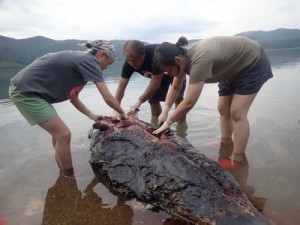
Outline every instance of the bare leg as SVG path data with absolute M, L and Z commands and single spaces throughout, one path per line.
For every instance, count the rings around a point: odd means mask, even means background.
M 151 123 L 155 125 L 157 125 L 158 121 L 158 118 L 162 111 L 162 110 L 161 106 L 159 102 L 155 103 L 152 103 L 150 104 L 152 117 L 151 119 Z
M 238 161 L 243 161 L 241 160 L 245 158 L 245 151 L 249 137 L 250 133 L 250 128 L 247 116 L 250 107 L 257 94 L 257 93 L 250 95 L 235 95 L 233 96 L 231 106 L 230 113 L 232 121 L 233 129 L 234 151 L 233 149 L 234 158 Z
M 56 141 L 53 137 L 52 135 L 52 144 L 54 149 L 55 149 L 56 143 Z
M 62 170 L 68 170 L 73 168 L 71 154 L 70 146 L 71 134 L 68 128 L 65 124 L 60 118 L 60 117 L 57 116 L 47 121 L 40 124 L 39 125 L 49 133 L 52 135 L 52 143 L 55 149 L 55 155 L 58 162 Z
M 232 100 L 232 95 L 227 95 L 229 96 L 220 96 L 219 98 L 218 105 L 218 109 L 220 116 L 220 126 L 221 138 L 221 142 L 226 145 L 231 144 L 232 144 L 232 136 L 233 130 L 231 117 L 230 113 L 230 109 Z
M 152 116 L 156 116 L 157 117 L 161 114 L 162 110 L 161 106 L 159 102 L 155 103 L 152 103 L 150 104 L 151 108 L 151 112 Z

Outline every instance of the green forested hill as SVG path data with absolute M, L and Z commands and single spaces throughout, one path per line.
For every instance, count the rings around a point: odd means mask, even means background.
M 50 52 L 53 52 L 65 50 L 83 50 L 81 46 L 77 45 L 85 42 L 85 40 L 55 40 L 40 36 L 24 39 L 16 39 L 0 36 L 0 68 L 8 67 L 12 67 L 20 65 L 26 65 L 32 62 L 36 58 Z M 115 40 L 112 41 L 116 48 L 117 54 L 117 60 L 122 60 L 121 49 L 123 45 L 124 41 L 122 40 Z
M 64 50 L 83 50 L 77 45 L 86 41 L 84 40 L 55 40 L 40 36 L 33 37 L 24 39 L 16 39 L 5 37 L 0 35 L 0 68 L 11 68 L 19 66 L 23 66 L 29 64 L 36 58 L 40 56 L 50 52 L 54 52 Z M 271 31 L 250 31 L 237 34 L 234 36 L 244 36 L 252 39 L 257 41 L 266 49 L 270 49 L 291 48 L 300 47 L 300 29 L 278 29 Z M 115 46 L 116 50 L 117 60 L 123 60 L 122 51 L 122 47 L 125 41 L 123 40 L 110 40 Z M 191 43 L 197 40 L 190 40 Z
M 244 32 L 234 35 L 237 36 L 242 36 L 247 37 L 254 40 L 258 42 L 266 49 L 276 49 L 291 48 L 300 47 L 300 30 L 298 29 L 286 29 L 280 28 L 282 29 L 278 29 L 270 31 L 252 31 Z

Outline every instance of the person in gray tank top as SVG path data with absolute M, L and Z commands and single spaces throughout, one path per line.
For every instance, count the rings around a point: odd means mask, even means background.
M 120 119 L 126 119 L 126 115 L 118 102 L 110 92 L 107 87 L 104 81 L 102 71 L 115 61 L 115 51 L 114 47 L 110 42 L 101 40 L 87 42 L 82 45 L 86 51 L 63 51 L 47 54 L 38 58 L 12 78 L 9 88 L 9 96 L 26 120 L 32 125 L 38 125 L 48 132 L 52 137 L 52 141 L 55 152 L 55 156 L 62 173 L 67 177 L 74 178 L 76 175 L 73 168 L 70 146 L 71 136 L 70 130 L 58 115 L 52 104 L 62 102 L 68 100 L 75 106 L 75 108 L 92 120 L 97 121 L 101 120 L 102 116 L 95 114 L 88 109 L 78 97 L 78 95 L 87 82 L 93 82 L 96 86 L 106 103 L 118 113 Z

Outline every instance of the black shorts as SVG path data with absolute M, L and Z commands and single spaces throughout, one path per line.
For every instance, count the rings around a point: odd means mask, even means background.
M 270 63 L 264 50 L 261 47 L 261 53 L 260 60 L 256 63 L 252 65 L 244 72 L 233 80 L 229 81 L 229 80 L 222 81 L 218 83 L 219 89 L 219 96 L 225 96 L 235 94 L 244 95 L 248 95 L 253 94 L 258 92 L 265 82 L 269 79 L 273 77 L 273 73 L 272 72 Z
M 150 104 L 155 103 L 157 103 L 161 101 L 164 102 L 166 98 L 169 87 L 172 84 L 173 78 L 167 75 L 163 75 L 163 76 L 160 87 L 158 89 L 148 101 Z M 184 93 L 186 86 L 186 79 L 185 79 L 181 90 L 178 97 L 175 102 L 177 104 L 179 104 L 183 99 Z

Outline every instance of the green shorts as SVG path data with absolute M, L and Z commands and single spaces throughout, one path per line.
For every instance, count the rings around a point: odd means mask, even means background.
M 57 113 L 53 106 L 46 101 L 36 96 L 32 96 L 24 95 L 15 85 L 11 84 L 10 83 L 9 90 L 9 94 L 10 98 L 14 103 L 20 112 L 29 123 L 31 126 L 39 124 L 48 120 L 58 115 L 57 114 Z

